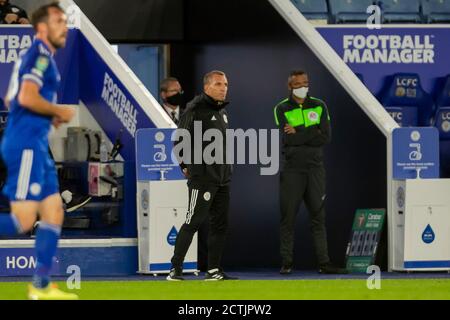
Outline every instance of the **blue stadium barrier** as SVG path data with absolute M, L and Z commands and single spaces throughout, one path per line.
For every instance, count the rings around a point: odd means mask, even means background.
M 421 23 L 422 21 L 421 5 L 420 0 L 382 0 L 377 3 L 381 7 L 383 14 L 383 23 Z
M 307 19 L 314 19 L 329 20 L 328 6 L 326 0 L 291 0 L 291 1 Z
M 424 18 L 425 23 L 446 23 L 450 22 L 450 0 L 422 0 L 422 7 Z
M 445 77 L 436 97 L 437 112 L 436 113 L 434 126 L 439 130 L 440 142 L 440 148 L 441 178 L 450 178 L 450 74 L 446 77 Z
M 351 23 L 366 22 L 368 18 L 367 9 L 369 6 L 374 4 L 374 0 L 329 0 L 329 7 L 332 19 L 334 23 Z
M 434 113 L 434 103 L 431 95 L 424 91 L 421 85 L 419 74 L 409 73 L 397 73 L 387 79 L 379 97 L 381 103 L 399 125 L 403 127 L 414 126 L 431 126 Z

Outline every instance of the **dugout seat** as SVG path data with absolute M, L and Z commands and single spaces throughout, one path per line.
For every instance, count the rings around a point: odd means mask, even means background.
M 450 23 L 450 0 L 422 0 L 422 9 L 425 23 Z
M 329 7 L 333 23 L 365 23 L 369 16 L 367 13 L 367 8 L 375 3 L 373 0 L 329 0 Z
M 443 84 L 438 91 L 436 98 L 436 102 L 437 108 L 434 125 L 439 130 L 440 144 L 440 159 L 441 177 L 446 178 L 450 178 L 450 75 L 448 75 L 444 80 Z
M 421 5 L 420 0 L 381 0 L 376 3 L 381 7 L 383 15 L 383 23 L 422 23 L 422 18 Z
M 326 0 L 290 0 L 306 18 L 310 20 L 324 20 L 328 21 L 329 17 L 328 8 Z
M 399 125 L 403 127 L 416 126 L 431 126 L 434 113 L 434 103 L 431 95 L 424 91 L 421 85 L 419 74 L 409 73 L 399 73 L 391 76 L 386 79 L 385 84 L 378 98 L 381 103 Z
M 436 100 L 436 104 L 437 110 L 435 120 L 435 126 L 439 129 L 441 133 L 440 138 L 450 139 L 450 127 L 447 131 L 446 125 L 441 126 L 446 120 L 450 121 L 447 117 L 442 115 L 443 112 L 450 109 L 450 74 L 442 79 L 443 80 L 437 91 Z

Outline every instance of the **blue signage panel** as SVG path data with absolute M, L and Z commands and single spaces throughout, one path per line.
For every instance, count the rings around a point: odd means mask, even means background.
M 393 140 L 393 179 L 412 179 L 419 178 L 417 175 L 420 171 L 420 178 L 426 179 L 439 178 L 439 134 L 437 129 L 432 127 L 425 128 L 398 128 L 393 131 L 392 142 Z
M 108 66 L 99 54 L 84 36 L 80 33 L 80 63 L 81 67 L 80 72 L 80 99 L 86 106 L 91 114 L 97 121 L 108 136 L 111 141 L 115 141 L 118 132 L 122 131 L 120 138 L 123 145 L 124 146 L 120 153 L 126 161 L 134 161 L 135 153 L 134 142 L 136 130 L 140 128 L 155 128 L 154 124 L 124 85 Z
M 131 275 L 135 274 L 137 269 L 137 246 L 107 246 L 103 247 L 69 247 L 59 248 L 52 266 L 51 274 L 57 276 L 70 276 L 70 267 L 73 266 L 79 267 L 81 276 L 102 276 Z M 11 248 L 0 248 L 0 277 L 5 276 L 32 276 L 36 267 L 35 248 Z
M 385 26 L 379 30 L 371 30 L 366 27 L 340 27 L 317 27 L 318 31 L 351 69 L 362 76 L 365 84 L 371 92 L 377 94 L 382 88 L 386 76 L 398 73 L 409 73 L 413 72 L 419 74 L 423 88 L 430 93 L 434 89 L 436 77 L 446 76 L 449 72 L 450 68 L 450 27 L 431 27 L 397 28 Z M 414 87 L 414 83 L 404 86 L 409 88 Z
M 0 26 L 0 97 L 5 97 L 14 65 L 20 59 L 20 55 L 30 48 L 34 39 L 34 31 L 32 27 L 28 27 Z M 76 29 L 70 29 L 68 37 L 66 47 L 57 51 L 55 58 L 61 77 L 61 86 L 58 92 L 58 102 L 66 104 L 78 104 L 79 89 L 78 38 L 80 32 Z M 4 108 L 1 104 L 0 102 L 0 108 Z
M 8 275 L 9 276 L 24 276 L 32 274 L 36 266 L 35 248 L 2 248 L 0 251 L 0 276 Z M 58 256 L 54 258 L 54 262 L 52 266 L 51 274 L 60 274 L 60 260 Z
M 172 160 L 172 155 L 173 143 L 171 138 L 175 129 L 139 129 L 136 133 L 136 156 L 137 180 L 143 181 L 160 180 L 177 180 L 184 179 L 184 176 L 179 166 L 178 162 Z

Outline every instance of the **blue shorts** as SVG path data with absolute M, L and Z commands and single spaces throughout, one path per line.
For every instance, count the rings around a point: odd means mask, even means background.
M 57 174 L 54 162 L 50 157 L 49 153 L 41 150 L 31 148 L 21 149 L 16 149 L 2 148 L 2 156 L 7 168 L 7 180 L 2 192 L 8 197 L 10 201 L 22 201 L 26 200 L 35 201 L 41 201 L 51 195 L 59 193 L 59 187 Z

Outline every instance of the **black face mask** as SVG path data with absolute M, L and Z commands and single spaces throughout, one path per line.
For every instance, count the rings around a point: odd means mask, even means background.
M 184 100 L 183 93 L 177 93 L 177 94 L 166 98 L 166 103 L 167 103 L 173 106 L 179 106 L 183 104 L 184 102 Z

